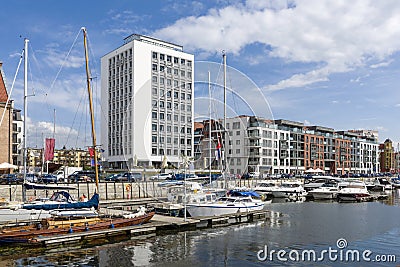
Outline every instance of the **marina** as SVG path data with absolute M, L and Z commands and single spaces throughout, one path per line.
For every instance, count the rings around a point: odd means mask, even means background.
M 88 266 L 168 266 L 185 265 L 200 266 L 221 265 L 225 261 L 228 266 L 263 266 L 267 263 L 257 260 L 257 252 L 266 244 L 273 249 L 287 248 L 308 249 L 322 249 L 329 246 L 334 246 L 339 238 L 346 238 L 350 248 L 371 249 L 375 253 L 385 253 L 399 256 L 400 248 L 395 240 L 400 239 L 400 229 L 397 222 L 400 215 L 400 199 L 398 190 L 394 190 L 388 199 L 370 202 L 359 202 L 315 201 L 293 202 L 278 198 L 260 212 L 246 213 L 195 219 L 188 217 L 186 223 L 183 218 L 160 215 L 156 214 L 149 223 L 137 226 L 69 234 L 67 237 L 39 237 L 36 248 L 28 249 L 30 254 L 21 253 L 18 246 L 11 249 L 7 247 L 0 248 L 1 254 L 0 263 L 28 264 L 39 267 L 44 262 L 49 265 L 61 266 L 63 262 L 78 266 L 84 262 Z M 272 266 L 309 266 L 309 262 L 276 262 L 268 263 Z M 387 263 L 364 264 L 352 264 L 348 266 L 394 266 Z M 343 266 L 343 263 L 326 261 L 325 266 Z

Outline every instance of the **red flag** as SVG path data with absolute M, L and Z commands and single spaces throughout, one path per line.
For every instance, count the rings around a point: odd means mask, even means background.
M 219 139 L 218 137 L 218 141 L 216 149 L 216 159 L 219 160 L 221 159 L 221 144 Z
M 88 148 L 88 149 L 90 156 L 90 157 L 94 157 L 94 149 L 91 147 Z
M 45 158 L 44 156 L 45 161 L 53 160 L 54 156 L 55 139 L 53 138 L 46 138 L 45 143 Z

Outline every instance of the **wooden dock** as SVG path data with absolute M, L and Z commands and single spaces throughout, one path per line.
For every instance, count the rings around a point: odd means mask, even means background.
M 107 243 L 107 240 L 118 236 L 126 239 L 147 238 L 167 233 L 191 230 L 197 230 L 207 228 L 222 227 L 244 223 L 250 223 L 259 220 L 265 220 L 271 217 L 271 212 L 267 211 L 258 211 L 256 212 L 246 212 L 220 216 L 193 218 L 186 218 L 166 216 L 156 214 L 148 224 L 117 228 L 90 231 L 90 230 L 83 232 L 51 236 L 38 237 L 33 240 L 32 244 L 45 247 L 64 246 L 70 246 L 78 243 L 96 241 Z

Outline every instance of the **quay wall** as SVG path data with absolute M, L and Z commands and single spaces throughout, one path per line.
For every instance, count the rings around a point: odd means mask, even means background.
M 159 186 L 160 181 L 141 181 L 139 182 L 100 182 L 99 185 L 100 200 L 115 200 L 149 198 L 167 198 L 168 187 Z M 218 181 L 214 181 L 211 188 L 227 188 L 231 189 L 236 187 L 242 187 L 253 188 L 258 182 L 267 180 L 261 179 L 250 179 L 252 180 L 234 179 L 236 180 Z M 82 194 L 89 198 L 94 194 L 96 188 L 95 183 L 77 183 L 61 184 L 61 183 L 57 186 L 72 186 L 77 189 L 71 190 L 67 190 L 77 201 Z M 22 184 L 12 184 L 8 185 L 0 185 L 0 198 L 9 201 L 22 201 Z M 55 190 L 51 189 L 52 190 L 26 190 L 26 200 L 32 200 L 41 197 L 50 197 Z M 276 179 L 272 180 L 268 180 L 280 185 L 283 181 L 294 180 L 303 182 L 305 180 L 299 179 Z

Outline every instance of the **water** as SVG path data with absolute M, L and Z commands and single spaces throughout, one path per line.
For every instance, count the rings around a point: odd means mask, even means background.
M 51 250 L 40 249 L 34 250 L 27 250 L 23 248 L 0 251 L 0 266 L 184 266 L 342 266 L 400 266 L 400 208 L 399 191 L 394 191 L 392 196 L 388 201 L 382 202 L 348 203 L 324 202 L 313 202 L 295 203 L 287 202 L 270 204 L 266 208 L 282 214 L 269 220 L 229 227 L 177 233 L 154 237 L 140 241 L 130 240 L 112 244 L 80 248 L 59 248 Z M 276 253 L 273 260 L 260 261 L 256 254 L 267 246 L 269 252 L 273 250 L 283 250 L 295 257 L 295 252 L 301 253 L 305 250 L 316 251 L 317 255 L 323 250 L 334 249 L 339 250 L 337 244 L 338 240 L 347 243 L 347 247 L 340 250 L 344 253 L 349 250 L 356 250 L 360 253 L 366 250 L 371 250 L 373 256 L 381 256 L 392 255 L 396 256 L 396 262 L 367 262 L 362 259 L 356 263 L 350 257 L 348 261 L 331 259 L 325 254 L 322 262 L 308 261 L 278 261 Z

